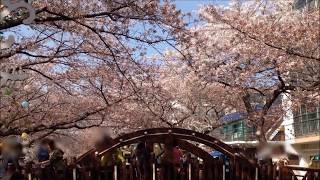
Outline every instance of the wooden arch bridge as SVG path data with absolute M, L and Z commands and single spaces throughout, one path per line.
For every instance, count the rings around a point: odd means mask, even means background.
M 240 153 L 228 145 L 213 137 L 197 132 L 185 129 L 173 128 L 155 128 L 153 129 L 147 129 L 134 132 L 117 137 L 112 142 L 101 147 L 92 149 L 77 159 L 77 163 L 82 167 L 87 167 L 83 177 L 84 179 L 106 179 L 105 177 L 101 178 L 101 174 L 93 174 L 98 171 L 96 170 L 98 167 L 91 163 L 94 158 L 100 159 L 106 154 L 115 152 L 118 148 L 133 144 L 141 143 L 152 144 L 157 143 L 165 145 L 165 149 L 171 152 L 172 148 L 176 146 L 188 152 L 194 156 L 186 161 L 186 166 L 167 163 L 159 163 L 155 158 L 151 158 L 150 162 L 149 174 L 144 177 L 145 180 L 185 180 L 224 180 L 228 179 L 237 180 L 245 180 L 258 179 L 258 170 L 257 166 L 241 153 Z M 114 163 L 113 174 L 113 179 L 129 180 L 142 179 L 137 177 L 134 166 L 131 162 L 126 161 L 124 168 Z M 202 144 L 208 147 L 209 149 L 218 151 L 224 154 L 228 158 L 214 158 L 206 151 L 194 144 Z M 179 173 L 178 173 L 173 169 L 179 169 Z
M 293 174 L 293 170 L 305 170 L 307 173 L 300 179 L 307 180 L 318 180 L 320 176 L 320 170 L 316 169 L 290 168 L 282 164 L 274 165 L 270 164 L 265 166 L 258 165 L 253 161 L 247 158 L 244 154 L 215 138 L 201 133 L 185 129 L 173 128 L 152 128 L 138 131 L 122 135 L 90 150 L 81 156 L 73 163 L 69 165 L 66 174 L 66 179 L 75 180 L 272 180 L 276 179 L 281 180 L 298 180 L 298 176 Z M 144 144 L 150 155 L 147 161 L 143 165 L 144 172 L 139 171 L 141 165 L 137 164 L 132 154 L 124 157 L 120 163 L 116 161 L 117 152 L 123 147 L 137 144 Z M 177 146 L 187 154 L 182 163 L 176 163 L 171 159 L 174 159 L 174 150 Z M 215 158 L 203 149 L 197 146 L 198 143 L 206 146 L 208 150 L 214 150 L 220 152 L 225 155 Z M 39 171 L 39 169 L 27 168 L 25 171 L 25 178 L 32 180 L 32 177 L 37 177 L 34 171 Z M 156 157 L 153 148 L 155 143 L 163 147 L 163 155 Z M 102 166 L 102 159 L 109 156 L 108 166 Z M 158 160 L 161 156 L 161 161 Z

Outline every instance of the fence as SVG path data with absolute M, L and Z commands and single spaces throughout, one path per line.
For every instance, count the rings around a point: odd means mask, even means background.
M 287 166 L 280 164 L 261 165 L 254 168 L 246 165 L 241 165 L 241 163 L 237 163 L 236 169 L 232 169 L 232 162 L 229 164 L 221 158 L 216 158 L 209 164 L 204 164 L 204 162 L 195 157 L 192 157 L 183 164 L 158 163 L 155 159 L 150 160 L 149 169 L 150 170 L 139 176 L 138 168 L 136 164 L 128 159 L 124 162 L 120 164 L 114 164 L 106 168 L 96 167 L 82 167 L 75 165 L 70 165 L 65 175 L 65 179 L 72 180 L 299 180 L 320 180 L 320 169 L 305 168 L 292 166 Z M 24 169 L 24 178 L 30 180 L 39 179 L 39 174 L 43 171 L 40 167 L 36 168 L 31 167 Z M 232 178 L 232 171 L 236 171 L 236 176 Z
M 246 157 L 244 152 L 235 149 L 215 138 L 204 134 L 189 130 L 173 128 L 155 128 L 138 131 L 120 136 L 110 142 L 99 147 L 94 148 L 78 158 L 74 164 L 68 166 L 68 170 L 64 173 L 65 179 L 80 180 L 298 180 L 298 178 L 306 180 L 319 180 L 320 169 L 303 168 L 290 166 L 286 166 L 282 164 L 258 164 Z M 121 147 L 138 143 L 143 143 L 147 147 L 153 147 L 154 143 L 160 144 L 164 144 L 163 157 L 156 157 L 153 150 L 148 150 L 149 157 L 144 163 L 140 164 L 130 156 L 125 156 L 125 162 L 117 162 L 115 152 Z M 46 173 L 44 169 L 29 164 L 24 167 L 23 175 L 25 179 L 32 180 L 37 177 L 42 173 Z M 178 147 L 185 150 L 183 161 L 174 161 L 174 153 L 173 148 Z M 205 150 L 194 144 L 200 143 L 211 149 L 221 152 L 224 156 L 213 157 Z M 105 166 L 100 165 L 103 156 L 107 157 L 108 154 L 112 163 Z

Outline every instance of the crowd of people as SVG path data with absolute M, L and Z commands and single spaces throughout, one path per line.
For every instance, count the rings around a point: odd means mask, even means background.
M 186 174 L 188 163 L 191 158 L 191 154 L 181 149 L 177 146 L 171 147 L 167 147 L 162 144 L 156 144 L 144 142 L 139 143 L 130 145 L 131 146 L 124 146 L 113 151 L 104 154 L 96 161 L 100 161 L 98 169 L 100 170 L 100 174 L 96 174 L 95 176 L 98 176 L 103 179 L 108 180 L 112 180 L 114 175 L 114 165 L 117 165 L 120 176 L 122 170 L 126 168 L 126 165 L 130 164 L 131 169 L 134 173 L 133 172 L 134 179 L 147 180 L 152 179 L 152 163 L 161 164 L 163 171 L 170 172 L 169 175 L 174 176 L 174 179 L 179 179 L 183 173 Z M 111 139 L 107 140 L 103 141 L 111 143 Z
M 93 159 L 87 162 L 92 164 L 100 170 L 95 175 L 107 180 L 113 179 L 114 173 L 114 165 L 118 165 L 118 171 L 122 171 L 129 163 L 132 168 L 136 179 L 150 180 L 152 176 L 152 163 L 161 164 L 163 165 L 163 169 L 178 179 L 187 170 L 187 162 L 191 159 L 191 154 L 182 150 L 177 146 L 167 147 L 162 144 L 156 144 L 144 142 L 121 147 L 100 156 L 94 156 Z M 34 158 L 27 158 L 29 151 L 25 151 L 26 144 L 22 137 L 12 136 L 0 142 L 0 179 L 7 180 L 17 180 L 24 179 L 25 177 L 27 167 L 32 167 L 31 171 L 33 176 L 38 180 L 62 180 L 66 179 L 67 170 L 68 166 L 64 156 L 64 152 L 59 148 L 57 146 L 55 141 L 51 139 L 43 139 L 37 143 L 36 148 L 32 149 L 35 153 Z M 107 144 L 112 144 L 113 139 L 106 135 L 101 141 L 96 144 L 96 149 Z M 78 169 L 82 168 L 79 163 Z M 84 165 L 84 167 L 89 167 L 88 165 Z
M 23 137 L 13 136 L 8 137 L 0 143 L 0 179 L 5 180 L 20 180 L 24 179 L 23 171 L 25 171 L 27 166 L 30 165 L 34 167 L 37 166 L 42 171 L 36 172 L 31 172 L 37 174 L 37 178 L 40 180 L 63 180 L 65 176 L 66 166 L 63 155 L 64 155 L 64 152 L 56 146 L 56 142 L 51 139 L 44 139 L 39 142 L 36 149 L 36 155 L 35 159 L 30 159 L 26 158 L 29 154 L 25 143 Z

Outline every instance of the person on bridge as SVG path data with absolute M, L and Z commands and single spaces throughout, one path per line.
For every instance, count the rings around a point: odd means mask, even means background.
M 47 144 L 48 146 L 48 139 L 43 139 L 40 143 L 37 153 L 37 158 L 39 162 L 43 162 L 49 160 L 49 150 Z
M 112 180 L 113 179 L 113 175 L 114 165 L 117 165 L 117 167 L 121 167 L 121 166 L 125 161 L 122 151 L 119 149 L 117 149 L 111 152 L 108 152 L 103 155 L 100 160 L 100 166 L 103 171 L 101 175 L 103 177 L 108 180 Z M 103 138 L 103 141 L 98 144 L 97 143 L 97 147 L 103 147 L 103 146 L 112 144 L 113 140 L 114 139 L 107 134 L 105 134 Z M 118 174 L 122 174 L 120 173 L 119 173 L 121 168 L 117 168 Z
M 136 148 L 135 155 L 137 162 L 138 178 L 146 180 L 148 180 L 151 178 L 150 174 L 151 170 L 150 163 L 150 152 L 148 148 L 146 146 L 145 142 L 139 142 Z
M 183 153 L 182 153 L 181 149 L 177 146 L 176 145 L 173 149 L 173 163 L 177 166 L 179 166 L 181 164 L 182 160 Z
M 19 164 L 19 158 L 22 157 L 23 153 L 22 152 L 22 148 L 21 139 L 17 136 L 10 136 L 6 138 L 3 143 L 1 155 L 2 155 L 2 160 L 3 168 L 7 170 L 9 162 L 13 164 L 12 165 L 17 172 L 21 172 L 21 168 Z
M 165 148 L 165 152 L 163 154 L 161 161 L 163 165 L 164 168 L 162 169 L 163 173 L 162 174 L 166 177 L 161 177 L 163 178 L 180 180 L 180 173 L 182 165 L 182 157 L 183 155 L 181 149 L 177 146 L 172 146 L 172 144 L 166 144 Z
M 64 152 L 60 149 L 56 147 L 55 141 L 52 140 L 48 142 L 49 149 L 50 155 L 49 159 L 50 165 L 53 171 L 54 175 L 55 176 L 53 176 L 55 180 L 64 180 L 65 178 L 66 165 L 63 158 Z
M 50 156 L 49 157 L 48 141 L 50 140 L 46 139 L 44 139 L 40 142 L 39 147 L 37 153 L 37 158 L 39 163 L 41 163 L 49 160 Z M 49 180 L 50 178 L 50 168 L 47 166 L 43 166 L 42 165 L 41 170 L 38 175 L 41 180 Z
M 66 165 L 63 158 L 64 152 L 60 149 L 56 147 L 56 144 L 54 140 L 49 140 L 46 142 L 49 153 L 49 159 L 46 161 L 41 162 L 41 166 L 45 166 L 49 165 L 51 173 L 52 180 L 65 180 L 66 170 Z

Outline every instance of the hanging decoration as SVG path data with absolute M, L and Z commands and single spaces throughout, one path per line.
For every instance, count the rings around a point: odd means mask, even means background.
M 21 106 L 26 109 L 29 108 L 29 102 L 25 100 L 21 103 Z
M 28 140 L 29 136 L 27 133 L 23 132 L 21 135 L 21 139 L 24 141 Z
M 12 89 L 11 89 L 7 87 L 6 87 L 3 92 L 4 95 L 7 96 L 11 96 L 13 92 Z

